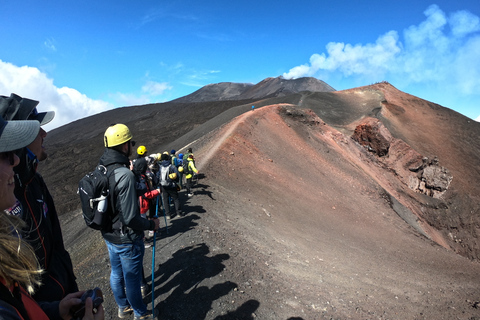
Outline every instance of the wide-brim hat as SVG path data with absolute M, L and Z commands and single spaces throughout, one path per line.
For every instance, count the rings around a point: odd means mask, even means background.
M 4 152 L 13 151 L 27 146 L 34 141 L 37 136 L 40 129 L 40 123 L 37 121 L 20 120 L 16 121 L 6 121 L 0 116 L 0 152 Z
M 53 111 L 41 112 L 39 113 L 36 108 L 32 111 L 28 117 L 28 120 L 35 120 L 39 121 L 41 126 L 46 124 L 52 121 L 55 115 L 55 112 Z
M 37 120 L 42 125 L 49 123 L 53 119 L 55 115 L 54 111 L 43 112 L 39 113 L 36 108 L 39 103 L 39 101 L 21 97 L 13 93 L 8 97 L 4 96 L 0 96 L 0 114 L 4 119 L 8 121 L 13 120 Z

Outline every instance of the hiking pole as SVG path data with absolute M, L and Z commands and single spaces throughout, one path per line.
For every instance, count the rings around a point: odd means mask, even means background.
M 152 310 L 154 310 L 154 302 L 155 298 L 154 293 L 154 281 L 155 261 L 155 257 L 156 237 L 156 231 L 154 231 L 153 240 L 153 244 L 152 249 L 153 247 L 152 258 L 152 282 L 151 286 L 152 286 L 151 292 L 152 298 Z M 159 201 L 157 196 L 156 207 L 155 218 L 158 218 L 158 209 Z

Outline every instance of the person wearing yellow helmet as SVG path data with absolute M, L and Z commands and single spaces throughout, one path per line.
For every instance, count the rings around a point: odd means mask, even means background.
M 198 170 L 195 165 L 195 162 L 194 157 L 192 153 L 190 153 L 185 161 L 187 161 L 187 164 L 183 166 L 184 168 L 184 172 L 186 180 L 186 184 L 187 194 L 188 198 L 193 196 L 192 189 L 192 182 L 194 174 L 198 174 Z
M 141 290 L 143 259 L 145 249 L 143 239 L 145 230 L 159 230 L 159 222 L 157 218 L 148 220 L 141 217 L 135 182 L 135 175 L 128 167 L 130 163 L 129 158 L 132 152 L 132 148 L 135 144 L 132 140 L 132 135 L 128 127 L 123 124 L 115 124 L 107 128 L 104 136 L 105 150 L 98 164 L 105 166 L 109 170 L 113 170 L 113 177 L 115 184 L 113 198 L 115 202 L 112 206 L 114 210 L 111 227 L 101 231 L 108 249 L 111 268 L 110 283 L 113 294 L 118 307 L 118 317 L 123 318 L 134 313 L 134 318 L 148 320 L 156 318 L 158 310 L 148 310 L 142 298 Z
M 169 199 L 172 199 L 175 207 L 176 215 L 183 216 L 180 205 L 177 186 L 178 178 L 178 172 L 176 167 L 172 165 L 168 153 L 162 155 L 160 164 L 159 177 L 158 176 L 159 184 L 161 189 L 162 203 L 165 211 L 165 215 L 170 219 L 174 216 L 170 212 L 170 206 Z
M 140 159 L 140 157 L 145 157 L 148 151 L 146 147 L 142 145 L 137 148 L 137 155 Z

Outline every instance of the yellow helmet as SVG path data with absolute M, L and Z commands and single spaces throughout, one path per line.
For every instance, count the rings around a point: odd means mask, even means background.
M 146 154 L 148 152 L 146 147 L 142 145 L 138 147 L 137 150 L 137 154 L 142 156 Z
M 177 174 L 178 173 L 174 172 L 169 174 L 169 178 L 172 180 L 176 180 L 177 178 Z
M 132 139 L 132 135 L 129 129 L 126 125 L 122 124 L 115 124 L 110 126 L 109 126 L 105 132 L 104 137 L 104 141 L 105 147 L 112 147 L 120 145 Z
M 183 166 L 179 166 L 178 168 L 178 172 L 182 173 L 184 170 Z

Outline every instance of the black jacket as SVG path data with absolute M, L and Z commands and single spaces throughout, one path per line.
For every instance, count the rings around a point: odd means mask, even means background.
M 36 170 L 38 161 L 33 154 L 25 148 L 20 152 L 20 164 L 14 168 L 15 174 L 15 194 L 20 204 L 12 209 L 10 213 L 21 217 L 27 223 L 22 237 L 29 242 L 33 248 L 41 266 L 45 271 L 42 275 L 42 284 L 33 296 L 35 300 L 39 302 L 50 317 L 54 314 L 58 314 L 58 310 L 46 310 L 47 306 L 52 304 L 42 304 L 41 302 L 49 302 L 58 301 L 70 293 L 78 291 L 77 285 L 70 256 L 64 246 L 61 228 L 53 199 L 42 177 Z
M 114 176 L 115 183 L 114 194 L 114 207 L 115 211 L 113 215 L 113 230 L 102 230 L 102 235 L 106 241 L 116 244 L 121 244 L 132 243 L 138 239 L 142 239 L 144 235 L 144 230 L 154 230 L 155 226 L 154 221 L 148 220 L 141 217 L 135 182 L 135 174 L 128 168 L 129 164 L 129 158 L 115 149 L 106 148 L 103 155 L 100 159 L 99 164 L 106 166 L 108 171 L 108 166 L 115 164 L 120 164 L 124 166 L 114 169 Z

